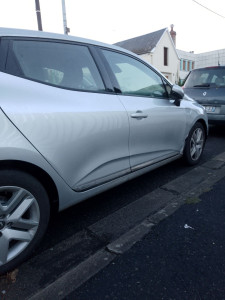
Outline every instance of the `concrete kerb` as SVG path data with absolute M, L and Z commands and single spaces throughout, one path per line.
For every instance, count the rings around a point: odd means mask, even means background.
M 225 151 L 204 164 L 195 168 L 149 194 L 148 196 L 149 200 L 157 194 L 157 198 L 161 196 L 168 197 L 166 206 L 149 216 L 143 215 L 142 221 L 126 232 L 122 234 L 103 249 L 93 255 L 73 269 L 68 272 L 51 284 L 39 292 L 29 299 L 34 300 L 44 299 L 56 297 L 58 299 L 62 299 L 76 289 L 110 263 L 114 258 L 130 249 L 135 243 L 139 241 L 152 230 L 153 227 L 161 221 L 172 214 L 189 199 L 197 198 L 202 194 L 210 190 L 216 182 L 225 177 Z M 142 200 L 146 202 L 146 196 L 144 196 Z M 141 199 L 140 198 L 136 205 L 140 204 Z
M 157 194 L 159 197 L 160 191 L 164 190 L 168 191 L 168 199 L 171 195 L 171 192 L 174 193 L 174 196 L 165 207 L 154 214 L 148 217 L 142 222 L 113 242 L 108 245 L 107 248 L 110 252 L 117 254 L 121 254 L 128 250 L 131 247 L 138 241 L 151 231 L 152 227 L 164 219 L 172 214 L 182 205 L 189 199 L 197 198 L 202 194 L 208 191 L 214 184 L 225 176 L 225 151 L 224 155 L 220 155 L 216 157 L 209 162 L 206 163 L 201 166 L 196 168 L 185 174 L 165 185 L 160 188 Z M 213 171 L 207 170 L 212 169 Z M 162 195 L 165 196 L 165 193 Z

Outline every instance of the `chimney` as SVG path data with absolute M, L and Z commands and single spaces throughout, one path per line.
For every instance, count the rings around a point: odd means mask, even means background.
M 174 44 L 176 48 L 176 32 L 173 30 L 174 26 L 175 25 L 171 24 L 171 29 L 170 34 L 174 43 Z

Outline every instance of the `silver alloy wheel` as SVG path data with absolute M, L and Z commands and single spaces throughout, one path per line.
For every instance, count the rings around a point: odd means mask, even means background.
M 191 157 L 194 161 L 199 159 L 203 150 L 204 144 L 204 133 L 202 129 L 198 127 L 198 128 L 195 129 L 191 137 L 190 142 L 190 155 Z
M 40 217 L 40 212 L 39 207 L 37 201 L 33 195 L 29 192 L 21 187 L 11 186 L 2 186 L 0 189 L 0 266 L 5 264 L 20 254 L 30 243 L 33 239 L 37 231 L 39 225 Z

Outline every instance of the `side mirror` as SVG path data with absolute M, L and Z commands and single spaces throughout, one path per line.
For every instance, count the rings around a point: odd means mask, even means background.
M 176 106 L 180 106 L 180 103 L 184 96 L 184 94 L 183 89 L 179 86 L 177 85 L 173 85 L 172 88 L 171 92 L 170 97 L 176 101 L 174 102 Z

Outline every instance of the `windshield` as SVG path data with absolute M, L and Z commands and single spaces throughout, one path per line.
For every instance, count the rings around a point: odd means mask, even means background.
M 186 81 L 184 86 L 185 88 L 210 87 L 217 87 L 215 88 L 221 87 L 225 87 L 225 68 L 217 67 L 215 68 L 211 68 L 197 69 L 192 71 L 188 77 Z

